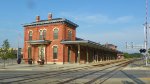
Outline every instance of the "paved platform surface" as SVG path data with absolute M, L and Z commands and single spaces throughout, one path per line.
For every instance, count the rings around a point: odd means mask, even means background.
M 6 65 L 5 68 L 2 66 L 0 67 L 0 71 L 4 71 L 2 70 L 9 71 L 49 71 L 57 69 L 69 68 L 74 67 L 79 67 L 79 64 L 66 64 L 62 65 L 52 64 L 47 64 L 41 65 L 35 64 L 29 65 L 31 64 L 8 64 L 10 65 Z M 88 66 L 85 64 L 80 64 L 80 68 L 82 66 Z
M 81 64 L 70 64 L 58 65 L 54 64 L 40 65 L 35 64 L 31 65 L 25 64 L 12 64 L 14 65 L 8 64 L 4 70 L 2 66 L 0 66 L 0 84 L 6 83 L 13 84 L 19 84 L 17 83 L 24 84 L 60 84 L 58 83 L 67 84 L 97 84 L 101 83 L 106 84 L 150 84 L 150 67 L 147 67 L 145 66 L 143 61 L 141 59 L 140 61 L 136 61 L 130 64 L 122 69 L 119 69 L 107 75 L 104 74 L 108 73 L 114 69 L 118 67 L 117 66 L 111 65 L 101 67 L 97 66 L 96 66 L 89 68 L 86 69 L 85 66 L 89 66 L 97 64 L 103 64 L 108 63 L 113 61 L 101 62 L 97 63 Z M 74 68 L 78 70 L 72 70 L 69 68 Z M 77 68 L 80 67 L 82 68 Z
M 111 62 L 116 61 L 120 61 L 118 60 L 113 60 L 109 61 L 97 62 L 94 63 L 82 64 L 62 64 L 64 65 L 60 64 L 43 64 L 45 65 L 31 64 L 33 65 L 23 63 L 19 64 L 18 64 L 14 61 L 13 65 L 10 61 L 9 63 L 7 62 L 6 61 L 6 65 L 4 69 L 4 64 L 2 63 L 0 63 L 0 71 L 5 71 L 3 70 L 8 71 L 48 71 L 55 70 L 59 69 L 57 70 L 61 69 L 72 68 L 86 66 L 90 66 L 96 64 L 100 64 L 98 63 L 102 64 Z
M 111 83 L 116 84 L 150 84 L 150 66 L 145 66 L 145 62 L 142 60 L 138 61 L 136 61 L 130 64 L 122 70 L 119 71 L 114 75 L 106 81 L 105 80 L 104 84 L 113 84 Z
M 70 84 L 83 84 L 94 78 L 96 78 L 100 76 L 102 74 L 104 74 L 110 71 L 116 67 L 112 67 L 112 65 L 111 65 L 100 67 L 102 65 L 106 63 L 115 62 L 113 61 L 108 61 L 106 62 L 95 63 L 83 64 L 74 64 L 56 65 L 46 65 L 42 66 L 36 65 L 31 65 L 23 64 L 10 66 L 6 66 L 6 69 L 1 69 L 0 74 L 0 83 L 11 84 L 59 84 L 57 83 L 65 84 L 63 83 Z M 91 66 L 91 65 L 100 64 L 100 66 Z M 89 66 L 90 67 L 85 67 L 85 66 Z M 111 67 L 112 68 L 107 68 L 107 67 Z M 70 69 L 73 68 L 75 69 Z M 79 67 L 81 68 L 78 68 Z M 98 74 L 100 75 L 97 75 Z

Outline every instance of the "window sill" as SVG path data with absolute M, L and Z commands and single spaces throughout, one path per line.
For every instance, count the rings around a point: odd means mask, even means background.
M 57 59 L 52 59 L 55 60 L 59 60 Z

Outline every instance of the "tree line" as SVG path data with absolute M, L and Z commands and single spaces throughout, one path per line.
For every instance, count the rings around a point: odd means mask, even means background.
M 143 56 L 143 54 L 139 53 L 134 53 L 130 54 L 128 53 L 124 53 L 124 57 L 127 58 L 139 58 Z
M 2 47 L 0 47 L 0 59 L 2 59 L 4 63 L 4 67 L 5 69 L 6 60 L 8 59 L 12 59 L 12 63 L 13 63 L 13 59 L 16 58 L 17 58 L 15 51 L 12 49 L 10 49 L 10 44 L 8 40 L 9 39 L 7 39 L 3 41 Z

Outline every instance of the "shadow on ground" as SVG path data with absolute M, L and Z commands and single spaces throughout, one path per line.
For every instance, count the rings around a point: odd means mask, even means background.
M 126 75 L 126 76 L 132 80 L 137 84 L 147 84 L 145 83 L 141 80 L 134 76 L 130 74 L 128 74 L 125 72 L 121 70 L 122 73 Z M 123 81 L 122 80 L 123 84 L 133 84 L 135 83 L 127 81 Z

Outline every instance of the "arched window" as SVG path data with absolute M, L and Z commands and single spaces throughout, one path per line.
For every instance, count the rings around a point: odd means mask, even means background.
M 29 31 L 29 40 L 32 40 L 32 31 Z
M 40 30 L 39 33 L 39 40 L 45 40 L 46 38 L 46 30 Z
M 57 59 L 58 55 L 58 50 L 57 46 L 53 46 L 53 59 Z
M 39 35 L 39 39 L 42 40 L 43 40 L 43 32 L 44 31 L 40 30 Z
M 54 29 L 53 36 L 54 39 L 58 39 L 58 29 Z
M 43 38 L 45 41 L 46 37 L 46 30 L 43 30 Z
M 68 40 L 72 40 L 72 31 L 68 30 Z

